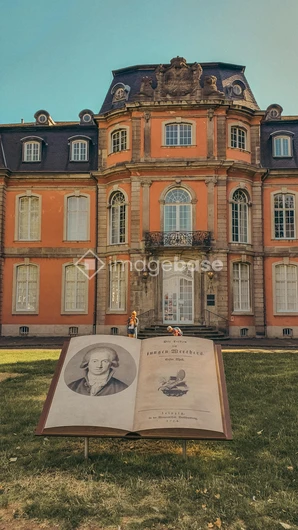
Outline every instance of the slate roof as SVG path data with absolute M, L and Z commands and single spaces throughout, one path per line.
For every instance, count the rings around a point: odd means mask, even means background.
M 298 167 L 298 117 L 282 117 L 281 120 L 262 122 L 261 127 L 261 142 L 260 146 L 261 156 L 261 165 L 269 169 L 293 169 Z M 292 142 L 293 140 L 293 156 L 289 157 L 273 158 L 273 149 L 272 133 L 277 132 L 278 131 L 289 132 L 293 133 Z
M 204 77 L 212 75 L 216 76 L 217 80 L 217 89 L 226 93 L 225 99 L 233 101 L 237 100 L 241 104 L 243 104 L 257 110 L 259 108 L 251 90 L 244 74 L 245 67 L 240 65 L 235 65 L 227 63 L 200 63 L 203 71 L 200 81 L 202 88 L 204 83 Z M 140 89 L 142 78 L 146 76 L 153 78 L 152 87 L 156 88 L 156 81 L 155 70 L 160 65 L 137 65 L 113 71 L 113 79 L 103 104 L 98 114 L 103 114 L 116 108 L 125 106 L 126 101 L 122 101 L 112 104 L 113 96 L 110 91 L 115 84 L 120 83 L 130 86 L 130 91 L 127 103 L 132 102 L 137 99 Z M 227 94 L 226 87 L 236 80 L 242 81 L 246 86 L 245 94 L 239 97 L 233 95 L 232 97 Z M 190 65 L 194 63 L 186 63 Z M 163 65 L 167 67 L 171 65 Z
M 96 124 L 82 126 L 78 123 L 64 122 L 59 122 L 52 126 L 41 126 L 30 123 L 7 125 L 0 125 L 0 168 L 7 168 L 12 171 L 37 172 L 74 172 L 82 173 L 97 169 L 98 131 Z M 69 161 L 69 138 L 77 135 L 83 135 L 91 138 L 89 145 L 89 161 L 83 162 Z M 36 136 L 42 138 L 42 154 L 40 162 L 23 162 L 22 157 L 22 139 L 27 136 Z

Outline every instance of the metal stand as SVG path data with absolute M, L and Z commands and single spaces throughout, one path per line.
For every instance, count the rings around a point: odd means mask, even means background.
M 84 457 L 86 461 L 88 459 L 89 449 L 89 439 L 90 438 L 86 437 L 84 439 Z
M 186 459 L 187 457 L 187 440 L 182 440 L 182 450 L 183 458 Z

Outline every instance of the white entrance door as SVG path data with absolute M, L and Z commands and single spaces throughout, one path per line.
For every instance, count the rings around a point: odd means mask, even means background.
M 193 271 L 187 269 L 184 271 L 178 273 L 174 271 L 164 271 L 163 276 L 163 322 L 166 324 L 193 324 L 193 315 L 194 311 L 193 306 Z

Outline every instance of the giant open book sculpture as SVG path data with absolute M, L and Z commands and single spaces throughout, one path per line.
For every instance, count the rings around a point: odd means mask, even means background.
M 64 345 L 36 432 L 37 435 L 98 436 L 129 436 L 155 438 L 206 439 L 232 439 L 227 396 L 221 350 L 220 346 L 214 345 L 213 341 L 191 337 L 160 337 L 144 340 L 102 335 L 94 335 L 74 338 Z

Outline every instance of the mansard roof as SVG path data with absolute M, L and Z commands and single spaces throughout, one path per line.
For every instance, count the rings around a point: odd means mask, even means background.
M 0 125 L 0 168 L 6 168 L 12 171 L 35 172 L 71 172 L 89 172 L 97 169 L 98 131 L 97 127 L 94 123 L 82 126 L 77 122 L 56 122 L 55 125 L 37 125 L 34 123 L 26 123 L 6 125 Z M 69 144 L 72 136 L 88 137 L 90 140 L 89 157 L 89 161 L 71 161 L 69 156 L 70 146 Z M 24 162 L 22 148 L 27 136 L 28 140 L 38 137 L 43 145 L 41 160 L 40 162 Z
M 157 65 L 137 65 L 124 68 L 113 71 L 113 80 L 99 113 L 102 114 L 123 107 L 128 103 L 139 101 L 176 101 L 181 100 L 200 101 L 208 99 L 219 99 L 248 107 L 257 111 L 259 108 L 245 76 L 245 66 L 219 62 L 200 63 L 186 63 L 184 58 L 177 57 L 171 60 L 171 64 Z

